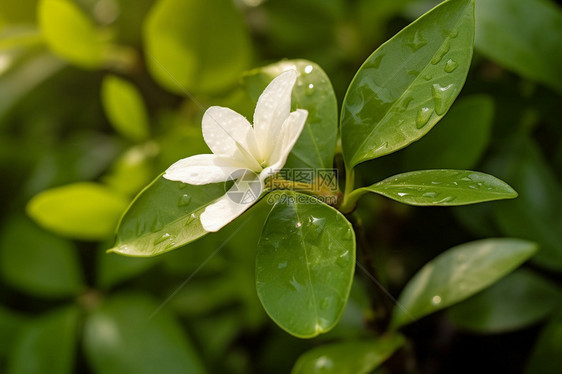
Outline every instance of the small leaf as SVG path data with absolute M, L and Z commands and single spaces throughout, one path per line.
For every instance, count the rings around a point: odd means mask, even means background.
M 8 362 L 7 374 L 69 374 L 73 372 L 74 355 L 77 344 L 79 310 L 74 307 L 66 307 L 33 320 L 21 331 L 14 344 L 13 350 Z
M 550 1 L 538 0 L 486 0 L 476 2 L 476 47 L 484 55 L 501 65 L 518 73 L 527 78 L 535 80 L 562 92 L 562 70 L 559 65 L 562 58 L 562 12 L 559 6 Z
M 403 345 L 405 341 L 403 337 L 399 335 L 391 335 L 386 337 L 375 340 L 353 341 L 334 343 L 317 347 L 307 352 L 300 357 L 292 370 L 291 374 L 307 374 L 311 373 L 336 374 L 368 374 L 378 367 L 398 349 Z
M 449 169 L 467 169 L 475 167 L 489 143 L 494 111 L 494 103 L 491 97 L 486 95 L 472 95 L 458 100 L 447 114 L 435 128 L 420 140 L 410 145 L 400 153 L 406 170 L 414 170 L 440 168 Z
M 106 114 L 114 128 L 124 136 L 134 141 L 141 141 L 149 137 L 148 122 L 148 118 L 142 97 L 134 85 L 116 76 L 107 76 L 104 80 L 102 86 L 102 100 Z
M 144 26 L 144 42 L 146 50 L 148 68 L 152 75 L 159 83 L 170 91 L 183 94 L 183 90 L 212 92 L 224 89 L 236 82 L 240 73 L 249 66 L 251 54 L 249 36 L 241 16 L 231 0 L 159 0 L 151 10 Z
M 200 222 L 199 218 L 205 207 L 226 193 L 227 186 L 223 183 L 219 183 L 202 186 L 191 185 L 167 180 L 162 177 L 158 177 L 137 196 L 122 218 L 117 230 L 116 242 L 111 251 L 124 255 L 144 257 L 161 254 L 182 246 L 207 234 Z
M 41 0 L 38 9 L 38 18 L 41 31 L 48 45 L 53 52 L 64 59 L 83 68 L 92 69 L 100 67 L 103 62 L 105 45 L 101 41 L 94 24 L 72 1 L 64 0 Z
M 517 194 L 511 187 L 504 182 L 490 175 L 478 172 L 462 170 L 426 170 L 405 173 L 394 176 L 370 186 L 360 189 L 367 191 L 374 192 L 406 204 L 421 206 L 457 206 L 495 200 L 515 198 Z
M 374 52 L 360 68 L 349 87 L 343 102 L 341 120 L 342 144 L 346 163 L 352 167 L 362 162 L 389 154 L 406 146 L 426 134 L 446 113 L 461 90 L 467 75 L 471 60 L 474 34 L 474 0 L 450 0 L 442 3 L 404 29 Z
M 333 328 L 342 316 L 352 284 L 355 265 L 355 235 L 351 225 L 342 214 L 312 197 L 292 192 L 279 193 L 274 192 L 277 199 L 264 225 L 258 248 L 256 263 L 256 278 L 258 295 L 266 311 L 279 326 L 291 334 L 303 338 L 310 338 L 326 332 Z
M 397 328 L 434 312 L 452 305 L 469 297 L 494 283 L 519 266 L 537 252 L 537 247 L 534 243 L 516 239 L 486 239 L 459 245 L 443 253 L 428 263 L 407 283 L 398 300 L 400 307 L 394 310 L 392 321 L 392 327 Z
M 447 315 L 456 325 L 466 330 L 484 333 L 501 333 L 525 327 L 531 324 L 535 323 L 549 315 L 554 309 L 562 304 L 562 294 L 557 287 L 533 272 L 523 269 L 519 269 L 498 282 L 489 288 L 461 303 L 454 306 L 448 310 Z
M 317 64 L 306 60 L 284 60 L 284 61 L 253 70 L 244 75 L 244 82 L 248 91 L 255 102 L 271 80 L 289 68 L 295 68 L 299 74 L 297 81 L 292 93 L 292 109 L 302 108 L 308 110 L 308 117 L 299 139 L 293 148 L 285 166 L 287 168 L 332 168 L 338 128 L 337 119 L 337 103 L 334 91 L 328 76 Z
M 562 345 L 562 315 L 557 315 L 552 321 L 544 327 L 538 339 L 528 362 L 527 369 L 523 372 L 526 374 L 559 374 L 562 370 L 562 356 L 560 353 L 560 348 Z
M 128 203 L 127 199 L 103 185 L 89 182 L 82 182 L 51 189 L 40 193 L 31 199 L 27 206 L 27 213 L 41 226 L 58 234 L 72 238 L 84 240 L 97 240 L 109 237 L 113 231 L 118 220 Z
M 14 287 L 25 292 L 42 297 L 58 298 L 76 295 L 85 287 L 83 282 L 79 260 L 74 245 L 68 241 L 43 230 L 36 226 L 26 217 L 15 216 L 10 219 L 0 234 L 0 274 L 5 281 Z
M 84 346 L 87 359 L 95 372 L 106 374 L 134 373 L 139 374 L 165 373 L 169 374 L 180 373 L 200 374 L 204 373 L 200 360 L 183 332 L 182 326 L 175 321 L 165 310 L 157 310 L 160 305 L 144 295 L 134 294 L 119 294 L 109 299 L 99 308 L 89 315 L 85 323 L 84 332 Z

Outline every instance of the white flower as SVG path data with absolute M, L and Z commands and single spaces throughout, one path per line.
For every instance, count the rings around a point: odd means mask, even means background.
M 214 154 L 197 155 L 180 160 L 175 163 L 166 170 L 164 178 L 189 184 L 196 185 L 223 182 L 233 178 L 244 176 L 244 183 L 237 183 L 232 188 L 239 192 L 247 192 L 251 195 L 250 187 L 253 183 L 259 183 L 263 192 L 264 180 L 277 172 L 283 167 L 290 152 L 302 131 L 308 112 L 300 109 L 290 113 L 291 93 L 298 74 L 295 70 L 288 70 L 275 78 L 267 87 L 259 98 L 254 115 L 254 126 L 250 124 L 246 118 L 230 109 L 216 106 L 208 108 L 202 119 L 202 130 L 205 141 Z M 214 232 L 219 230 L 244 212 L 257 200 L 258 196 L 238 202 L 233 201 L 227 194 L 206 207 L 200 217 L 201 223 L 205 231 Z M 247 180 L 247 175 L 253 175 L 253 180 Z M 240 191 L 240 187 L 247 190 Z

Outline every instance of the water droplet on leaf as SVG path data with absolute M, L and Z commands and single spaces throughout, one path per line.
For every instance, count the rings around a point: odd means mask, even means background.
M 416 126 L 419 130 L 420 129 L 425 126 L 428 122 L 433 112 L 433 110 L 429 108 L 425 107 L 420 109 L 417 115 L 416 122 Z
M 154 232 L 159 231 L 163 226 L 161 222 L 159 214 L 156 214 L 156 216 L 151 227 L 151 231 Z
M 438 64 L 449 51 L 450 49 L 450 42 L 448 38 L 445 42 L 437 52 L 435 56 L 432 58 L 431 63 L 434 65 Z
M 446 111 L 452 102 L 454 98 L 453 93 L 454 95 L 454 90 L 452 89 L 454 86 L 452 83 L 444 87 L 438 84 L 434 84 L 432 87 L 432 93 L 435 106 L 435 112 L 439 115 L 443 115 Z
M 410 37 L 407 43 L 406 43 L 414 52 L 418 50 L 424 46 L 428 43 L 422 35 L 420 31 L 416 30 L 414 34 L 410 36 Z
M 165 233 L 154 240 L 154 245 L 157 245 L 171 238 L 171 235 L 169 233 Z
M 189 205 L 191 201 L 191 196 L 187 194 L 185 194 L 181 196 L 179 200 L 178 205 L 180 207 Z
M 450 73 L 454 71 L 458 66 L 458 63 L 451 59 L 449 59 L 446 63 L 444 68 L 445 72 Z

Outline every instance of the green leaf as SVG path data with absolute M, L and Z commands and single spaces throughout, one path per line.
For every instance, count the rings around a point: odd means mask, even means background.
M 67 307 L 33 320 L 23 329 L 16 339 L 13 350 L 8 362 L 7 374 L 69 374 L 73 372 L 74 355 L 77 343 L 77 339 L 79 311 L 76 307 Z
M 268 201 L 276 201 L 264 225 L 258 248 L 256 263 L 256 279 L 258 295 L 267 313 L 279 326 L 291 334 L 303 338 L 310 338 L 326 332 L 335 326 L 343 314 L 352 283 L 355 265 L 355 235 L 351 225 L 342 214 L 312 197 L 292 192 L 273 193 L 267 197 Z
M 27 212 L 39 225 L 60 235 L 83 240 L 97 240 L 109 237 L 113 231 L 120 216 L 127 206 L 128 202 L 126 198 L 103 185 L 89 182 L 82 182 L 55 188 L 42 192 L 32 198 L 27 205 Z
M 525 373 L 528 374 L 559 374 L 562 370 L 562 356 L 560 353 L 560 348 L 562 345 L 562 315 L 558 315 L 553 321 L 545 326 L 539 336 L 529 360 Z
M 341 120 L 342 144 L 346 163 L 352 167 L 362 162 L 391 153 L 404 147 L 426 134 L 446 113 L 461 90 L 467 75 L 471 60 L 474 34 L 474 0 L 449 0 L 441 4 L 407 27 L 379 48 L 369 57 L 358 71 L 347 91 L 343 104 Z
M 320 346 L 309 351 L 304 354 L 299 358 L 290 374 L 300 374 L 319 373 L 328 374 L 332 373 L 337 374 L 368 374 L 378 367 L 398 349 L 403 345 L 405 341 L 403 337 L 399 335 L 391 335 L 380 339 L 372 340 L 341 342 Z
M 106 289 L 133 278 L 141 274 L 155 265 L 160 261 L 160 258 L 137 258 L 121 256 L 114 253 L 108 253 L 104 250 L 98 252 L 97 269 L 97 284 L 102 288 Z
M 111 188 L 128 196 L 135 196 L 148 184 L 155 178 L 154 163 L 155 157 L 159 152 L 159 146 L 152 142 L 148 142 L 133 147 L 129 149 L 113 162 L 110 172 L 102 177 L 102 181 Z
M 510 181 L 520 192 L 519 198 L 509 202 L 504 202 L 495 207 L 493 214 L 501 230 L 505 235 L 521 237 L 539 243 L 541 250 L 532 260 L 544 267 L 560 271 L 562 270 L 562 249 L 560 244 L 562 240 L 562 199 L 559 194 L 562 188 L 555 175 L 541 155 L 541 151 L 536 144 L 525 137 L 514 143 L 510 142 L 505 153 L 499 159 L 493 160 L 498 167 L 492 169 Z
M 149 135 L 149 127 L 147 114 L 142 97 L 134 85 L 116 76 L 110 76 L 105 77 L 102 86 L 102 100 L 105 112 L 114 128 L 124 136 L 134 141 L 141 141 L 147 139 Z
M 435 128 L 419 141 L 412 144 L 401 152 L 402 159 L 407 170 L 432 169 L 436 168 L 451 169 L 469 169 L 475 167 L 489 143 L 494 110 L 494 103 L 491 97 L 486 95 L 474 95 L 459 99 L 439 124 Z
M 485 239 L 459 245 L 443 253 L 428 263 L 407 283 L 398 300 L 400 307 L 394 310 L 392 321 L 392 327 L 397 328 L 434 312 L 452 305 L 469 297 L 494 283 L 519 266 L 537 252 L 537 247 L 534 243 L 517 239 Z
M 93 23 L 72 1 L 64 0 L 41 0 L 38 7 L 38 18 L 41 31 L 48 45 L 53 52 L 62 58 L 72 63 L 84 68 L 91 69 L 99 68 L 103 62 L 105 45 L 102 42 Z
M 511 187 L 504 182 L 490 175 L 478 172 L 463 170 L 426 170 L 404 173 L 388 178 L 371 186 L 359 189 L 359 191 L 365 191 L 374 192 L 406 204 L 421 206 L 457 206 L 495 200 L 515 198 L 517 194 Z
M 498 282 L 489 288 L 461 303 L 454 306 L 448 310 L 447 315 L 456 325 L 466 330 L 483 333 L 501 333 L 525 327 L 546 317 L 557 307 L 562 304 L 562 294 L 557 287 L 533 272 L 523 269 L 519 269 Z
M 242 18 L 231 0 L 159 0 L 151 10 L 144 26 L 144 41 L 147 54 L 147 65 L 153 77 L 164 87 L 173 92 L 181 93 L 185 90 L 212 92 L 224 89 L 236 82 L 240 73 L 248 67 L 251 58 L 250 39 Z
M 559 65 L 562 58 L 562 12 L 559 7 L 551 1 L 541 0 L 486 0 L 476 2 L 476 46 L 479 52 L 503 66 L 518 73 L 527 78 L 535 80 L 562 92 L 562 70 Z
M 205 373 L 196 353 L 184 334 L 182 326 L 173 319 L 165 309 L 157 311 L 160 305 L 144 295 L 128 294 L 120 294 L 108 299 L 103 305 L 88 316 L 84 329 L 84 345 L 86 357 L 96 373 L 102 374 L 125 373 L 147 374 L 158 373 L 185 373 L 196 374 Z
M 13 216 L 7 223 L 0 234 L 0 274 L 5 282 L 22 291 L 36 296 L 55 298 L 77 295 L 85 287 L 82 279 L 80 266 L 75 247 L 70 242 L 41 229 L 24 216 Z
M 29 321 L 25 315 L 7 309 L 0 305 L 0 363 L 4 361 L 5 357 L 11 353 L 14 347 L 13 338 L 18 335 L 23 328 L 28 325 Z
M 122 218 L 117 230 L 116 242 L 111 251 L 125 255 L 143 257 L 161 254 L 182 246 L 207 234 L 200 222 L 199 218 L 205 207 L 226 193 L 226 187 L 224 183 L 219 183 L 202 186 L 191 185 L 167 180 L 162 177 L 158 177 L 144 190 L 137 196 Z
M 244 82 L 249 93 L 255 102 L 272 79 L 293 66 L 300 73 L 292 93 L 292 109 L 302 108 L 308 111 L 307 121 L 301 134 L 290 154 L 285 167 L 290 168 L 332 168 L 337 136 L 337 103 L 334 91 L 328 76 L 317 64 L 306 60 L 286 60 L 250 71 L 244 75 Z

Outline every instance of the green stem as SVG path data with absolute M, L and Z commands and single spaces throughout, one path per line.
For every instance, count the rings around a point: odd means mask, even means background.
M 345 214 L 350 213 L 354 210 L 357 200 L 368 191 L 361 188 L 354 190 L 355 178 L 355 170 L 347 166 L 347 163 L 345 166 L 346 176 L 344 194 L 342 203 L 338 206 L 340 211 Z

